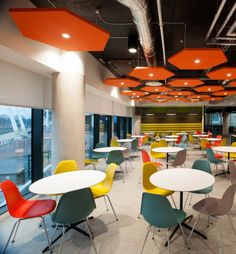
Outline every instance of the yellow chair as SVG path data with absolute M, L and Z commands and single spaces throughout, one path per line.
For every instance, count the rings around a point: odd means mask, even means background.
M 54 174 L 58 174 L 67 172 L 79 170 L 77 163 L 75 160 L 62 160 L 64 161 L 60 161 L 57 165 L 56 170 L 55 168 Z
M 110 147 L 119 147 L 120 146 L 119 142 L 118 142 L 116 137 L 113 137 L 110 142 Z
M 227 137 L 224 137 L 221 141 L 219 145 L 220 146 L 226 146 L 228 141 Z
M 159 142 L 159 146 L 162 147 L 167 147 L 168 145 L 167 141 L 165 140 L 160 140 Z
M 106 178 L 101 182 L 91 187 L 94 199 L 101 198 L 99 197 L 104 197 L 105 202 L 107 209 L 108 210 L 105 197 L 106 199 L 106 196 L 112 209 L 115 217 L 118 222 L 118 219 L 108 194 L 110 191 L 112 187 L 114 175 L 117 167 L 117 165 L 113 163 L 112 163 L 110 164 L 109 164 L 105 171 L 106 175 Z
M 236 158 L 236 153 L 230 153 L 230 159 L 231 159 L 235 160 Z M 236 142 L 234 142 L 230 145 L 233 147 L 236 147 Z M 224 154 L 225 158 L 228 158 L 228 153 L 226 153 Z
M 87 158 L 84 160 L 84 166 L 92 165 L 96 171 L 96 166 L 95 166 L 99 161 L 97 159 Z
M 142 141 L 142 146 L 145 147 L 143 146 L 147 145 L 148 141 L 148 137 L 149 136 L 145 135 Z
M 127 137 L 126 135 L 127 139 L 131 139 L 131 136 L 133 136 L 129 133 L 127 133 Z
M 159 142 L 153 142 L 151 145 L 151 149 L 150 154 L 152 158 L 157 159 L 164 159 L 166 158 L 166 154 L 164 153 L 153 152 L 152 150 L 153 148 L 164 147 L 162 146 L 161 146 Z
M 194 138 L 193 138 L 192 134 L 189 134 L 188 137 L 190 143 L 194 144 L 195 142 Z

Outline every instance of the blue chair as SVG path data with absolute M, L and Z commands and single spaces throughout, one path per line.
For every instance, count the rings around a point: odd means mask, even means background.
M 187 149 L 187 145 L 188 139 L 186 135 L 183 135 L 181 140 L 179 144 L 177 144 L 177 146 L 182 148 L 186 150 Z
M 215 165 L 216 169 L 216 174 L 218 170 L 218 166 L 221 165 L 222 165 L 222 168 L 226 175 L 228 174 L 226 172 L 224 166 L 225 161 L 217 158 L 216 157 L 214 153 L 211 148 L 206 148 L 206 152 L 207 158 L 209 162 Z
M 92 158 L 95 159 L 99 159 L 104 158 L 106 159 L 108 157 L 109 153 L 94 152 L 93 153 Z M 106 147 L 105 143 L 99 142 L 95 147 L 95 148 L 99 148 Z
M 164 196 L 156 194 L 147 193 L 143 193 L 142 198 L 141 209 L 141 213 L 146 221 L 150 224 L 150 225 L 145 238 L 144 244 L 143 244 L 141 253 L 143 253 L 144 247 L 151 228 L 153 226 L 159 228 L 167 228 L 168 249 L 168 253 L 170 253 L 170 245 L 169 232 L 169 228 L 179 225 L 183 235 L 183 237 L 187 247 L 188 247 L 188 244 L 182 227 L 181 224 L 185 219 L 187 214 L 183 211 L 178 209 L 173 209 L 170 204 L 167 198 Z
M 72 230 L 73 229 L 77 230 L 76 226 L 80 221 L 85 221 L 88 229 L 88 233 L 94 248 L 94 252 L 97 253 L 96 248 L 94 244 L 92 235 L 90 227 L 88 221 L 88 217 L 96 207 L 91 189 L 89 188 L 85 188 L 79 190 L 68 192 L 62 195 L 55 212 L 51 215 L 51 219 L 57 226 L 53 235 L 52 240 L 54 237 L 56 232 L 59 225 L 63 225 L 63 232 L 60 247 L 60 252 L 61 254 L 62 243 L 66 231 L 67 233 L 69 224 Z M 67 231 L 66 230 L 67 227 Z

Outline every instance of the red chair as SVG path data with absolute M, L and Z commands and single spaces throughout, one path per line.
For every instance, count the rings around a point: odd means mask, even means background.
M 202 134 L 202 132 L 198 130 L 196 130 L 195 134 L 196 134 L 199 135 L 197 134 Z
M 213 142 L 213 144 L 211 145 L 216 146 L 220 146 L 221 140 Z M 222 136 L 221 135 L 217 135 L 216 139 L 217 138 L 222 139 Z
M 180 143 L 182 139 L 182 135 L 179 135 L 175 143 L 178 144 Z
M 56 205 L 56 204 L 55 200 L 25 200 L 22 196 L 17 187 L 12 181 L 8 180 L 6 180 L 0 184 L 0 186 L 5 197 L 9 213 L 11 216 L 18 219 L 15 223 L 13 227 L 9 237 L 6 245 L 4 249 L 3 254 L 5 253 L 8 246 L 10 240 L 15 229 L 15 231 L 14 236 L 12 242 L 14 242 L 15 237 L 21 221 L 26 219 L 30 219 L 34 218 L 41 217 L 48 242 L 49 246 L 50 251 L 51 250 L 50 243 L 43 215 L 44 216 L 50 213 L 55 209 Z
M 150 162 L 151 162 L 150 156 L 149 155 L 147 151 L 143 150 L 141 150 L 142 155 L 142 159 L 143 163 Z M 153 162 L 155 163 L 157 167 L 163 166 L 163 164 L 158 162 Z
M 223 157 L 223 155 L 215 153 L 215 157 L 218 159 L 224 158 Z M 210 143 L 206 143 L 205 146 L 207 148 L 211 148 L 211 147 Z

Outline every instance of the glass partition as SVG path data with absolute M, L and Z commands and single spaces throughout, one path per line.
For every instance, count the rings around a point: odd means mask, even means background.
M 85 120 L 85 155 L 88 159 L 89 158 L 91 157 L 93 152 L 94 136 L 94 115 L 92 114 L 86 113 Z

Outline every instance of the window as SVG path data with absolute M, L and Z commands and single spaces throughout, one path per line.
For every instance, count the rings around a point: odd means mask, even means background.
M 7 179 L 11 180 L 16 183 L 22 194 L 28 193 L 28 188 L 31 182 L 31 109 L 27 108 L 6 106 L 0 106 L 0 172 L 0 181 L 3 181 Z M 0 191 L 0 208 L 5 204 L 5 199 Z
M 118 137 L 118 117 L 117 116 L 113 116 L 113 131 L 112 136 L 114 137 Z
M 230 115 L 229 122 L 230 120 L 229 125 L 231 127 L 236 127 L 236 113 L 230 113 Z
M 107 146 L 108 134 L 108 117 L 106 116 L 101 116 L 100 114 L 99 129 L 99 142 L 105 143 Z
M 89 158 L 91 157 L 93 152 L 94 136 L 94 115 L 92 114 L 86 113 L 85 120 L 85 155 L 88 159 Z
M 214 114 L 210 114 L 211 120 L 211 125 L 222 125 L 222 115 L 219 113 L 212 113 Z
M 52 112 L 49 110 L 44 110 L 43 115 L 43 171 L 44 177 L 51 175 L 52 171 L 51 164 L 51 158 L 52 140 Z

